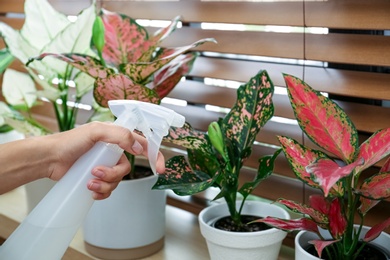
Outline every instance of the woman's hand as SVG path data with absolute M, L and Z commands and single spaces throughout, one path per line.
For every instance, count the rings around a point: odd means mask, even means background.
M 142 155 L 147 156 L 147 140 L 143 137 L 123 127 L 115 125 L 111 123 L 94 122 L 89 123 L 68 131 L 46 136 L 36 137 L 5 144 L 1 146 L 2 151 L 8 151 L 0 156 L 0 161 L 1 165 L 7 165 L 0 172 L 0 193 L 10 190 L 33 180 L 46 177 L 54 180 L 58 180 L 64 175 L 77 159 L 93 147 L 93 145 L 99 141 L 116 144 L 126 151 L 134 155 Z M 94 199 L 103 199 L 108 197 L 125 175 L 130 172 L 130 165 L 125 155 L 122 155 L 117 165 L 110 167 L 98 166 L 93 169 L 92 174 L 96 177 L 88 183 L 88 187 L 93 193 Z M 159 152 L 156 168 L 160 173 L 165 171 L 165 165 L 163 156 Z

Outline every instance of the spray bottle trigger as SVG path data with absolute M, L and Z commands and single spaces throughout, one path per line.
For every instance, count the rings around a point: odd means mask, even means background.
M 163 137 L 168 134 L 170 126 L 181 127 L 185 124 L 185 117 L 170 109 L 159 105 L 133 100 L 110 100 L 108 103 L 113 114 L 118 117 L 118 124 L 128 128 L 130 125 L 144 134 L 148 142 L 148 154 L 149 162 L 154 174 L 156 174 L 156 165 L 158 153 Z

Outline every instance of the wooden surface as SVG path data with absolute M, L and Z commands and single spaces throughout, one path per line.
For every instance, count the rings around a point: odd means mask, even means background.
M 8 236 L 14 231 L 19 224 L 20 223 L 4 215 L 0 214 L 0 242 L 3 243 Z M 68 248 L 63 257 L 63 260 L 88 260 L 92 258 L 72 248 Z
M 155 254 L 144 259 L 151 260 L 198 260 L 209 259 L 206 243 L 200 233 L 197 217 L 196 215 L 175 207 L 167 206 L 166 211 L 166 228 L 165 245 L 163 249 Z M 18 222 L 20 222 L 26 217 L 26 211 L 25 192 L 23 187 L 22 187 L 0 196 L 0 237 L 6 238 L 16 227 Z M 70 247 L 63 259 L 77 260 L 92 259 L 96 259 L 85 251 L 82 233 L 80 229 L 71 243 Z M 293 251 L 291 248 L 283 247 L 279 259 L 282 260 L 293 259 Z

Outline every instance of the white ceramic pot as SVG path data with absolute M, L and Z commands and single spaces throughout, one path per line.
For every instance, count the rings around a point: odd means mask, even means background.
M 27 213 L 30 213 L 32 210 L 41 200 L 54 185 L 56 182 L 52 180 L 48 179 L 41 179 L 25 184 L 24 186 L 26 194 L 27 206 Z M 23 139 L 25 138 L 23 134 L 14 130 L 4 133 L 0 133 L 0 144 Z
M 206 240 L 211 260 L 255 259 L 258 260 L 262 259 L 267 260 L 277 259 L 283 239 L 286 237 L 287 233 L 283 231 L 273 228 L 264 231 L 252 232 L 230 232 L 214 228 L 210 224 L 222 217 L 229 215 L 226 203 L 222 203 L 205 208 L 199 215 L 200 230 L 203 236 Z M 253 201 L 246 201 L 242 213 L 246 215 L 253 215 L 261 217 L 272 216 L 286 219 L 290 218 L 289 213 L 284 209 L 276 205 L 265 202 Z
M 304 260 L 317 260 L 321 259 L 312 255 L 305 251 L 304 247 L 305 248 L 309 245 L 308 241 L 318 239 L 318 237 L 315 233 L 306 231 L 300 231 L 295 238 L 295 259 Z M 390 240 L 390 235 L 386 233 L 382 232 L 380 236 L 374 240 L 369 242 L 381 248 L 389 250 Z M 320 230 L 320 232 L 326 240 L 332 238 L 328 232 L 324 230 Z M 360 238 L 363 238 L 364 236 L 371 227 L 364 226 L 360 235 Z M 390 259 L 390 254 L 387 258 Z
M 24 135 L 21 133 L 16 131 L 16 130 L 12 130 L 7 132 L 1 133 L 0 134 L 0 144 L 6 143 L 12 141 L 21 140 L 19 139 L 24 139 Z
M 135 259 L 145 257 L 158 251 L 164 246 L 166 191 L 151 190 L 158 177 L 153 175 L 145 178 L 133 180 L 122 181 L 108 199 L 95 202 L 90 211 L 83 226 L 84 238 L 87 251 L 93 255 L 103 259 Z

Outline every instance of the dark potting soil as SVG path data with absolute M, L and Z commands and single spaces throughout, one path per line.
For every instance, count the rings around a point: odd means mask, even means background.
M 253 232 L 266 230 L 272 228 L 267 225 L 263 223 L 256 223 L 246 224 L 251 222 L 260 218 L 261 217 L 249 215 L 241 215 L 241 220 L 243 224 L 242 226 L 237 226 L 231 218 L 230 216 L 223 217 L 218 220 L 213 224 L 215 228 L 227 231 L 236 232 Z
M 147 177 L 153 175 L 153 174 L 152 170 L 148 167 L 140 166 L 135 166 L 135 169 L 134 174 L 131 175 L 129 174 L 124 177 L 124 179 L 129 180 L 135 179 L 139 179 Z
M 356 260 L 386 260 L 390 259 L 390 257 L 389 253 L 387 253 L 386 249 L 383 249 L 375 245 L 371 244 L 366 244 L 366 245 L 362 250 Z M 329 250 L 330 254 L 329 255 L 325 249 L 324 249 L 322 253 L 321 259 L 329 260 L 333 260 L 337 258 L 332 254 L 332 250 Z M 309 245 L 305 250 L 312 255 L 318 257 L 318 255 L 313 245 Z M 359 247 L 361 243 L 359 241 Z

